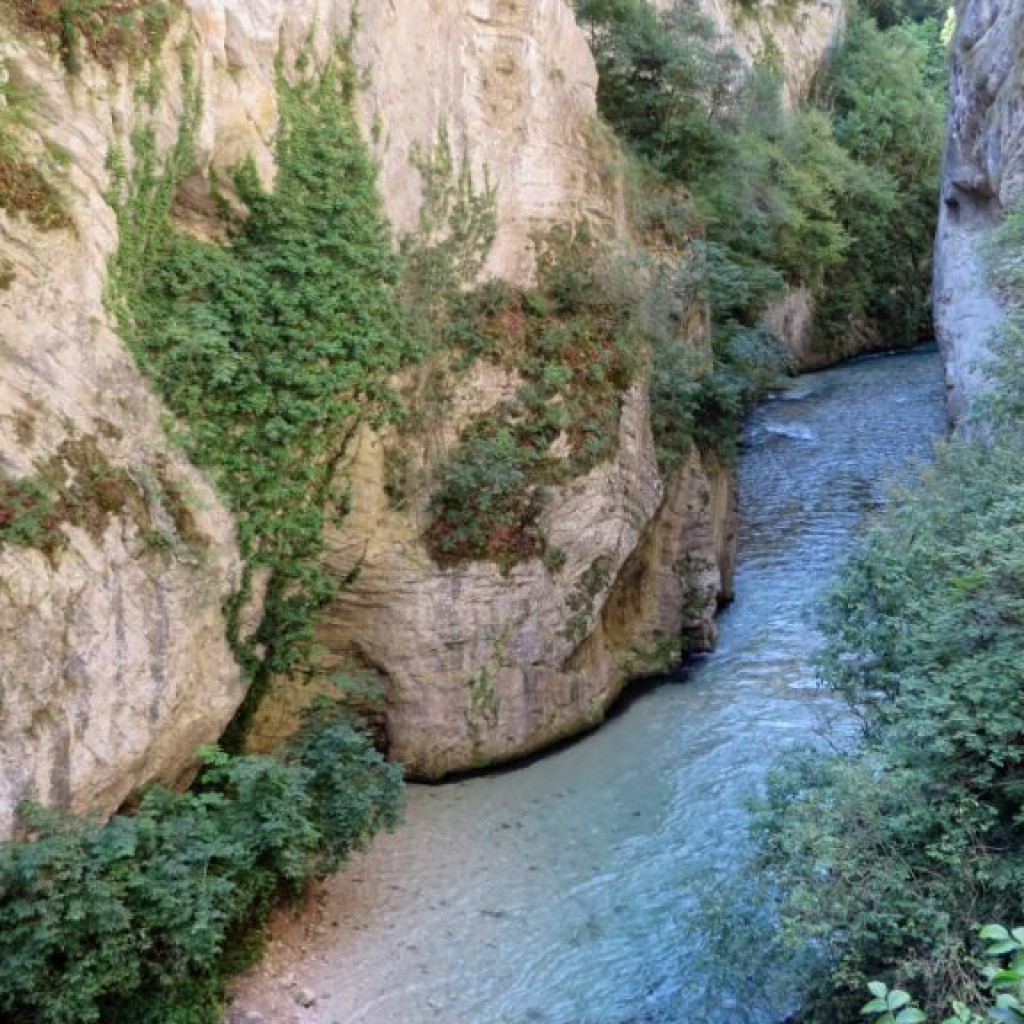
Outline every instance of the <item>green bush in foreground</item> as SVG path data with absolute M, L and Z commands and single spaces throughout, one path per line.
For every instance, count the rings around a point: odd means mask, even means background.
M 757 867 L 776 884 L 782 928 L 794 942 L 813 943 L 828 964 L 827 979 L 813 991 L 805 1019 L 833 1024 L 856 1018 L 864 983 L 875 978 L 919 992 L 926 1012 L 937 1013 L 954 998 L 975 1006 L 979 999 L 968 939 L 978 922 L 1020 912 L 1024 879 L 1024 561 L 1024 451 L 1008 444 L 950 445 L 910 492 L 896 497 L 846 567 L 822 617 L 826 638 L 822 675 L 861 718 L 864 743 L 853 752 L 837 756 L 813 752 L 787 757 L 773 776 L 753 826 L 758 848 Z
M 764 883 L 775 969 L 795 956 L 810 956 L 817 964 L 791 978 L 791 990 L 800 993 L 803 1024 L 838 1024 L 859 1019 L 865 984 L 873 982 L 880 993 L 867 1013 L 901 1022 L 937 1018 L 952 1006 L 957 1024 L 985 1019 L 1020 1022 L 1020 933 L 987 926 L 988 958 L 1014 955 L 1012 966 L 980 977 L 970 938 L 983 921 L 1020 919 L 1024 904 L 1024 519 L 1024 447 L 1021 443 L 1021 311 L 1024 305 L 1020 256 L 1024 215 L 1013 210 L 991 238 L 988 256 L 992 282 L 1007 305 L 1007 323 L 992 345 L 991 394 L 978 408 L 979 435 L 944 446 L 935 463 L 872 524 L 844 569 L 823 611 L 822 677 L 860 719 L 861 745 L 845 753 L 801 752 L 784 758 L 770 779 L 753 821 L 754 857 L 748 884 Z M 752 933 L 743 922 L 731 922 L 723 947 L 733 949 Z M 920 1008 L 903 996 L 892 993 L 915 992 Z
M 233 757 L 212 751 L 198 785 L 185 795 L 154 787 L 145 793 L 135 816 L 116 816 L 106 825 L 29 806 L 24 815 L 32 840 L 0 846 L 0 1019 L 11 1024 L 211 1024 L 220 1020 L 225 976 L 240 965 L 238 952 L 252 928 L 264 922 L 281 896 L 299 893 L 306 883 L 333 870 L 377 831 L 397 824 L 402 794 L 400 769 L 385 762 L 366 737 L 354 730 L 335 706 L 322 705 L 281 757 Z
M 1024 1020 L 1024 928 L 1015 928 L 1011 931 L 1000 925 L 987 925 L 980 930 L 980 937 L 990 943 L 985 951 L 985 965 L 980 974 L 989 993 L 985 1016 L 980 1015 L 961 1001 L 953 1000 L 952 1013 L 942 1024 L 981 1024 L 994 1020 L 1010 1024 L 1022 1024 Z M 873 1018 L 876 1024 L 927 1024 L 928 1017 L 913 1001 L 911 995 L 903 990 L 891 989 L 882 982 L 872 981 L 868 987 L 873 997 L 861 1010 L 861 1016 Z

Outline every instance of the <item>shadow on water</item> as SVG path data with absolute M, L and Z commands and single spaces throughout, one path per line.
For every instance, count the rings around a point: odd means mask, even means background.
M 747 425 L 740 461 L 741 526 L 735 602 L 721 613 L 718 650 L 691 660 L 681 672 L 629 686 L 602 729 L 541 756 L 440 786 L 411 786 L 407 824 L 341 886 L 340 902 L 354 904 L 372 887 L 371 912 L 354 916 L 339 933 L 335 1017 L 351 1024 L 774 1024 L 782 1013 L 736 1007 L 706 968 L 701 896 L 715 891 L 741 857 L 745 840 L 745 801 L 780 751 L 817 735 L 838 708 L 815 681 L 814 602 L 848 552 L 858 523 L 884 500 L 886 478 L 931 453 L 932 438 L 945 432 L 942 375 L 933 349 L 867 359 L 803 378 L 755 411 Z

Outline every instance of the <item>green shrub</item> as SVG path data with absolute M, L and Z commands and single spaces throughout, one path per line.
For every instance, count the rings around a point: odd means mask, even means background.
M 841 351 L 847 336 L 868 334 L 877 343 L 913 342 L 927 332 L 931 237 L 934 232 L 944 112 L 943 54 L 937 22 L 898 26 L 882 33 L 868 17 L 855 15 L 828 67 L 822 72 L 813 107 L 789 109 L 782 103 L 779 71 L 771 54 L 746 74 L 692 4 L 680 0 L 659 13 L 642 0 L 579 0 L 576 13 L 589 33 L 600 75 L 598 98 L 600 112 L 632 152 L 657 175 L 684 185 L 692 197 L 663 201 L 653 225 L 668 224 L 672 238 L 694 237 L 692 204 L 704 222 L 713 311 L 718 323 L 734 319 L 752 326 L 789 284 L 809 287 L 820 306 L 813 339 L 822 352 Z M 655 238 L 642 204 L 631 204 L 641 210 L 641 230 Z
M 424 537 L 440 564 L 452 564 L 469 559 L 489 559 L 507 567 L 540 552 L 542 543 L 536 520 L 542 508 L 539 493 L 528 481 L 529 470 L 541 454 L 520 445 L 508 427 L 500 426 L 491 434 L 470 434 L 441 468 L 438 486 L 431 499 L 432 524 Z
M 165 36 L 173 15 L 171 0 L 7 0 L 5 7 L 6 16 L 14 19 L 20 27 L 43 35 L 58 50 L 68 74 L 79 74 L 83 50 L 101 65 L 110 68 L 120 61 L 145 57 L 154 51 Z
M 231 757 L 214 751 L 196 789 L 181 795 L 157 788 L 145 792 L 134 816 L 117 816 L 105 825 L 29 806 L 23 819 L 29 840 L 0 846 L 0 1015 L 12 1024 L 215 1024 L 221 1020 L 225 972 L 240 965 L 236 957 L 248 931 L 264 922 L 281 896 L 298 893 L 308 881 L 332 870 L 379 829 L 395 825 L 401 802 L 400 770 L 383 762 L 366 737 L 353 730 L 336 707 L 320 706 L 281 758 Z
M 587 32 L 599 71 L 598 104 L 602 115 L 626 144 L 668 177 L 689 182 L 698 176 L 725 167 L 734 153 L 730 137 L 734 88 L 741 68 L 737 56 L 722 45 L 710 21 L 691 4 L 676 3 L 660 13 L 644 0 L 576 0 L 576 17 Z
M 953 1000 L 951 1005 L 952 1015 L 944 1020 L 942 1024 L 982 1024 L 994 1020 L 1017 1024 L 1024 1022 L 1024 928 L 1015 928 L 1011 931 L 1000 925 L 989 924 L 980 929 L 980 937 L 989 943 L 984 954 L 986 963 L 980 974 L 988 991 L 983 1014 L 959 1000 Z M 891 989 L 882 982 L 874 981 L 867 984 L 873 998 L 861 1009 L 861 1015 L 875 1019 L 875 1024 L 926 1024 L 928 1017 L 913 1001 L 909 993 L 898 989 Z
M 818 339 L 822 348 L 859 322 L 890 343 L 930 337 L 931 252 L 938 206 L 938 177 L 945 130 L 946 57 L 938 23 L 902 24 L 882 32 L 870 18 L 856 15 L 850 20 L 843 40 L 820 83 L 818 101 L 831 109 L 836 140 L 858 165 L 836 209 L 851 241 L 843 260 L 826 276 L 819 295 Z
M 967 940 L 973 924 L 1019 903 L 1024 881 L 1024 713 L 1021 703 L 1024 616 L 1024 454 L 1015 444 L 950 445 L 911 491 L 896 496 L 848 564 L 822 615 L 826 642 L 821 667 L 827 683 L 850 703 L 863 724 L 863 744 L 855 752 L 839 757 L 815 754 L 789 759 L 773 778 L 755 823 L 759 868 L 775 881 L 784 931 L 827 952 L 828 979 L 813 992 L 804 1019 L 813 1022 L 855 1020 L 865 982 L 878 978 L 920 993 L 925 1010 L 933 1014 L 955 999 L 974 1005 L 977 997 Z
M 235 732 L 243 731 L 272 673 L 294 671 L 308 653 L 315 613 L 332 594 L 335 584 L 322 564 L 324 525 L 345 511 L 345 498 L 334 479 L 337 465 L 359 422 L 383 423 L 398 408 L 388 378 L 418 352 L 411 332 L 405 332 L 397 290 L 399 265 L 377 197 L 374 170 L 352 111 L 353 69 L 342 51 L 319 77 L 290 83 L 281 72 L 278 82 L 282 116 L 276 144 L 277 172 L 273 193 L 264 192 L 251 165 L 239 168 L 234 181 L 249 213 L 224 247 L 201 242 L 170 227 L 169 215 L 178 184 L 192 169 L 199 94 L 190 80 L 185 83 L 186 104 L 177 146 L 164 158 L 158 157 L 151 129 L 136 134 L 133 174 L 115 161 L 115 203 L 122 241 L 111 267 L 112 300 L 122 331 L 139 363 L 178 422 L 178 439 L 193 460 L 210 473 L 235 515 L 249 580 L 256 567 L 271 571 L 263 620 L 249 643 L 240 643 L 235 617 L 248 596 L 244 587 L 232 606 L 231 639 L 254 679 Z
M 424 539 L 441 564 L 481 558 L 496 560 L 505 568 L 542 552 L 545 543 L 536 523 L 543 504 L 543 487 L 580 476 L 616 454 L 621 401 L 637 370 L 644 346 L 642 300 L 636 293 L 638 270 L 583 233 L 572 240 L 553 235 L 543 249 L 537 289 L 526 291 L 492 282 L 461 296 L 453 307 L 448 339 L 467 359 L 484 358 L 519 373 L 525 379 L 514 401 L 492 410 L 465 426 L 458 446 L 438 469 L 430 506 L 431 522 Z M 556 456 L 549 449 L 561 437 L 566 451 Z

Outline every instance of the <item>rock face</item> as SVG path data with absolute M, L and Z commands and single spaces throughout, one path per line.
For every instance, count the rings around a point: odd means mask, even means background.
M 999 222 L 1003 209 L 1024 195 L 1024 82 L 1020 58 L 1024 48 L 1024 7 L 1013 0 L 963 0 L 957 5 L 958 27 L 952 46 L 949 127 L 942 179 L 942 198 L 936 243 L 934 296 L 936 329 L 945 362 L 950 412 L 955 420 L 962 416 L 985 385 L 983 366 L 989 341 L 1001 318 L 999 303 L 986 284 L 981 247 L 988 232 Z
M 359 573 L 333 603 L 318 635 L 332 662 L 372 666 L 387 677 L 387 731 L 392 751 L 415 776 L 432 778 L 526 754 L 598 723 L 630 677 L 660 670 L 678 662 L 687 637 L 687 649 L 708 649 L 714 641 L 713 613 L 730 588 L 735 536 L 735 503 L 732 473 L 709 458 L 695 455 L 668 483 L 657 473 L 644 381 L 624 396 L 616 458 L 565 486 L 552 489 L 541 523 L 550 546 L 561 554 L 557 566 L 535 557 L 505 573 L 487 561 L 442 570 L 427 555 L 413 516 L 391 509 L 384 488 L 384 452 L 378 439 L 366 435 L 351 469 L 355 507 L 333 538 L 330 565 L 340 579 Z M 501 400 L 500 388 L 490 392 L 494 404 Z
M 328 611 L 319 634 L 325 670 L 367 665 L 387 679 L 386 730 L 391 751 L 415 776 L 431 778 L 520 756 L 598 723 L 631 676 L 677 665 L 683 649 L 705 649 L 713 642 L 715 610 L 729 591 L 735 536 L 733 475 L 712 459 L 695 457 L 670 481 L 657 472 L 643 381 L 623 397 L 617 458 L 551 493 L 540 525 L 560 564 L 534 558 L 504 573 L 491 562 L 444 568 L 435 565 L 421 539 L 427 523 L 424 502 L 410 511 L 394 511 L 386 498 L 386 451 L 380 439 L 365 435 L 346 472 L 353 485 L 353 508 L 331 542 L 329 562 L 337 578 L 350 581 Z M 410 158 L 433 142 L 440 122 L 477 174 L 496 185 L 498 234 L 486 271 L 514 282 L 529 282 L 534 268 L 532 240 L 538 230 L 586 221 L 613 235 L 624 227 L 617 186 L 617 157 L 595 125 L 596 76 L 592 58 L 566 4 L 552 0 L 439 5 L 430 20 L 414 2 L 367 14 L 356 50 L 371 70 L 362 108 L 381 161 L 382 195 L 397 226 L 414 227 L 420 192 Z M 453 386 L 453 411 L 442 430 L 441 451 L 454 447 L 460 422 L 514 399 L 518 383 L 482 372 Z M 294 723 L 294 712 L 312 693 L 282 680 L 256 725 L 256 745 L 267 748 Z M 696 315 L 679 341 L 698 348 L 707 344 L 703 319 Z
M 20 214 L 0 210 L 0 248 L 6 279 L 0 291 L 0 515 L 6 525 L 16 512 L 16 489 L 27 480 L 44 480 L 52 498 L 77 502 L 42 545 L 0 544 L 0 837 L 10 832 L 16 803 L 25 797 L 56 805 L 112 811 L 135 786 L 155 778 L 175 781 L 194 764 L 196 747 L 216 739 L 244 692 L 226 637 L 220 602 L 235 588 L 240 570 L 232 523 L 207 484 L 168 444 L 161 426 L 161 409 L 110 324 L 103 303 L 106 260 L 117 244 L 115 215 L 102 198 L 106 183 L 105 161 L 117 112 L 129 106 L 125 90 L 110 86 L 107 99 L 96 99 L 84 86 L 71 90 L 59 63 L 34 43 L 0 35 L 0 55 L 5 73 L 33 98 L 32 126 L 23 140 L 28 149 L 60 148 L 68 155 L 60 183 L 67 226 L 44 232 Z
M 793 105 L 805 98 L 825 54 L 837 39 L 845 23 L 847 6 L 845 0 L 800 0 L 795 4 L 772 2 L 750 4 L 731 0 L 701 0 L 701 6 L 718 30 L 745 63 L 750 64 L 760 58 L 775 59 L 782 72 L 786 99 Z M 669 6 L 672 0 L 660 0 L 660 6 Z
M 226 640 L 221 605 L 237 586 L 241 569 L 230 519 L 205 481 L 174 452 L 161 427 L 162 411 L 113 328 L 104 305 L 107 261 L 118 245 L 116 218 L 106 201 L 108 153 L 124 149 L 139 115 L 134 71 L 86 61 L 73 77 L 44 40 L 6 25 L 0 35 L 1 83 L 12 82 L 33 101 L 19 142 L 51 173 L 66 210 L 56 230 L 42 230 L 18 211 L 0 211 L 0 453 L 8 515 L 16 489 L 50 474 L 56 494 L 86 495 L 97 507 L 67 516 L 46 544 L 0 546 L 0 766 L 0 834 L 8 833 L 20 798 L 109 812 L 137 785 L 156 778 L 173 782 L 191 769 L 198 744 L 215 741 L 243 696 L 243 683 Z M 521 282 L 533 273 L 533 230 L 587 219 L 613 226 L 620 210 L 594 132 L 596 74 L 585 43 L 562 0 L 400 0 L 363 7 L 354 55 L 371 77 L 360 98 L 367 136 L 375 139 L 382 192 L 398 232 L 415 228 L 422 186 L 413 155 L 430 149 L 442 131 L 497 192 L 498 233 L 487 270 Z M 182 106 L 181 42 L 187 38 L 203 98 L 195 172 L 179 193 L 176 211 L 187 228 L 203 236 L 217 232 L 207 184 L 213 174 L 251 157 L 265 182 L 272 181 L 277 106 L 275 60 L 310 46 L 314 64 L 323 64 L 352 20 L 348 1 L 189 0 L 159 56 L 161 89 L 149 115 L 163 149 L 173 143 Z M 452 642 L 477 652 L 461 661 L 485 674 L 501 636 L 511 635 L 504 613 L 547 601 L 545 613 L 513 639 L 517 653 L 501 670 L 505 707 L 532 699 L 548 734 L 580 716 L 544 708 L 573 704 L 573 694 L 546 697 L 531 666 L 541 632 L 565 630 L 565 603 L 581 567 L 609 561 L 586 632 L 619 565 L 629 554 L 662 499 L 646 434 L 613 466 L 599 471 L 586 495 L 571 499 L 556 531 L 569 532 L 572 508 L 584 511 L 600 532 L 591 539 L 580 522 L 563 593 L 540 581 L 534 566 L 518 584 L 483 565 L 469 575 L 488 579 L 489 601 L 502 612 L 476 620 L 457 599 L 466 581 L 437 573 L 381 596 L 400 621 L 410 615 L 434 650 Z M 437 657 L 429 676 L 412 677 L 385 645 L 379 657 L 403 682 L 392 695 L 397 753 L 410 748 L 418 712 L 402 716 L 418 686 L 433 716 L 444 715 L 444 687 L 461 686 L 465 676 L 443 677 L 452 660 Z M 515 744 L 537 745 L 542 732 L 517 722 Z M 490 709 L 480 719 L 489 752 L 506 724 L 489 725 Z M 640 432 L 645 411 L 638 393 L 624 422 Z M 561 638 L 552 647 L 566 657 L 579 644 Z M 374 620 L 379 635 L 395 621 L 384 614 Z M 374 500 L 372 489 L 356 498 L 360 506 Z M 596 694 L 607 680 L 588 683 Z
M 182 54 L 187 52 L 202 94 L 195 172 L 180 189 L 174 211 L 187 231 L 216 239 L 220 230 L 209 184 L 214 175 L 250 157 L 266 184 L 273 181 L 277 58 L 309 52 L 311 70 L 323 66 L 352 23 L 352 0 L 184 0 L 159 55 L 148 111 L 140 114 L 139 70 L 86 58 L 74 76 L 66 73 L 56 47 L 0 19 L 0 81 L 33 98 L 18 139 L 54 183 L 64 214 L 44 230 L 23 213 L 0 209 L 0 485 L 8 521 L 12 497 L 35 480 L 53 488 L 61 514 L 44 540 L 0 544 L 0 836 L 9 832 L 18 799 L 110 812 L 135 787 L 154 778 L 174 782 L 192 770 L 196 745 L 216 739 L 243 697 L 243 683 L 226 640 L 222 604 L 237 588 L 242 569 L 230 518 L 205 479 L 182 459 L 164 433 L 162 409 L 116 333 L 104 303 L 108 259 L 118 246 L 117 220 L 107 202 L 109 153 L 124 151 L 141 115 L 155 128 L 158 148 L 172 146 L 183 107 Z M 322 629 L 327 667 L 355 663 L 379 669 L 388 680 L 387 729 L 395 754 L 429 776 L 519 755 L 597 722 L 629 677 L 673 664 L 682 650 L 712 643 L 714 609 L 730 588 L 735 502 L 731 473 L 711 457 L 695 455 L 668 480 L 656 466 L 643 380 L 622 397 L 617 456 L 553 492 L 542 525 L 561 555 L 558 565 L 533 559 L 504 574 L 493 564 L 438 568 L 421 542 L 422 519 L 389 509 L 381 439 L 365 433 L 348 469 L 353 485 L 353 513 L 331 539 L 330 563 L 340 577 L 361 569 L 330 610 Z M 360 5 L 353 54 L 366 75 L 358 100 L 365 133 L 378 160 L 380 191 L 398 234 L 415 230 L 424 184 L 415 164 L 441 137 L 496 194 L 497 234 L 485 272 L 524 284 L 534 275 L 537 232 L 587 221 L 608 237 L 626 236 L 617 151 L 596 120 L 594 64 L 566 0 L 393 0 Z M 770 33 L 788 68 L 788 89 L 799 94 L 842 16 L 839 2 L 803 5 Z M 482 412 L 515 390 L 515 380 L 478 377 L 463 380 L 454 403 Z M 763 47 L 762 29 L 711 0 L 708 8 L 749 56 Z M 681 344 L 707 343 L 699 309 L 681 332 Z M 295 703 L 287 693 L 265 722 Z

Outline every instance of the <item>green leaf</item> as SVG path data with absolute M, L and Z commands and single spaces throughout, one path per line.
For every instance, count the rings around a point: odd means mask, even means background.
M 926 1015 L 917 1007 L 906 1007 L 899 1012 L 895 1018 L 895 1024 L 923 1024 L 927 1019 Z
M 985 952 L 987 957 L 997 957 L 1005 955 L 1007 953 L 1015 951 L 1018 947 L 1017 943 L 1011 939 L 1007 939 L 1003 941 L 996 942 L 986 948 Z
M 898 989 L 890 991 L 886 998 L 886 1002 L 889 1009 L 894 1011 L 907 1005 L 911 1000 L 911 996 L 906 992 Z

